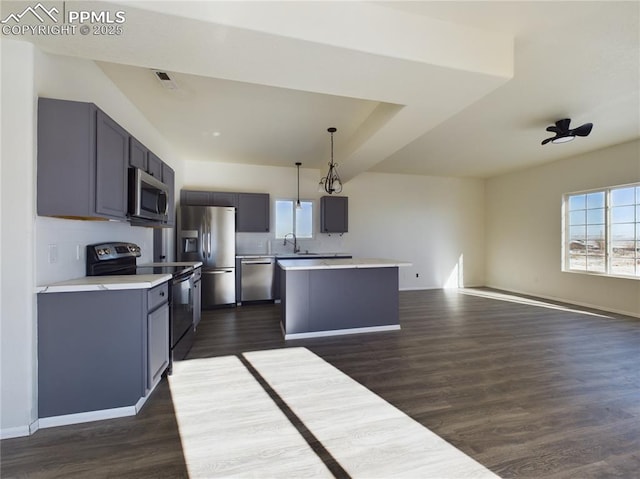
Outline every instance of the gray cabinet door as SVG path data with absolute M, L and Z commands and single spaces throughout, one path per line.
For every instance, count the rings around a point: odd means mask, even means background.
M 201 268 L 196 268 L 194 277 L 193 290 L 193 302 L 194 316 L 193 323 L 195 329 L 198 325 L 201 319 L 202 300 L 201 285 Z
M 166 226 L 172 227 L 175 226 L 176 219 L 175 216 L 175 175 L 174 170 L 167 165 L 168 164 L 162 163 L 162 182 L 167 186 L 169 190 L 168 205 L 168 212 L 167 210 L 168 220 Z
M 223 206 L 238 207 L 238 194 L 229 192 L 212 192 L 212 206 Z
M 207 191 L 185 190 L 181 190 L 181 197 L 180 195 L 181 204 L 185 205 L 206 206 L 212 206 L 212 192 Z
M 320 231 L 323 233 L 343 233 L 348 232 L 348 197 L 325 196 L 321 198 L 320 225 Z
M 96 167 L 95 210 L 97 214 L 118 219 L 125 219 L 127 212 L 127 172 L 129 160 L 129 133 L 99 109 L 97 113 L 96 136 Z
M 147 157 L 147 173 L 161 181 L 162 181 L 162 171 L 163 163 L 161 159 L 153 153 L 154 152 L 149 151 Z
M 270 202 L 269 194 L 255 193 L 238 193 L 237 218 L 237 226 L 236 230 L 239 232 L 268 232 L 270 224 L 269 216 Z
M 96 106 L 90 103 L 76 102 L 45 98 L 40 98 L 38 102 L 37 161 L 37 214 L 44 216 L 94 217 L 95 187 L 95 162 Z
M 130 137 L 129 156 L 129 166 L 137 168 L 147 172 L 147 157 L 148 149 L 141 143 L 133 137 Z
M 127 170 L 129 162 L 129 134 L 121 127 L 93 104 L 53 99 L 40 98 L 38 105 L 38 139 L 37 198 L 39 215 L 86 218 L 104 218 L 125 220 L 127 211 Z
M 43 418 L 123 407 L 134 406 L 145 393 L 146 383 L 146 372 L 144 368 L 146 345 L 146 325 L 147 313 L 143 296 L 144 290 L 118 290 L 38 294 L 38 417 Z
M 165 304 L 147 316 L 147 368 L 147 388 L 150 389 L 158 382 L 162 374 L 168 366 L 169 362 L 169 303 Z

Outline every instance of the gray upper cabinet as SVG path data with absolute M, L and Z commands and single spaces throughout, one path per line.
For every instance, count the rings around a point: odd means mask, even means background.
M 161 159 L 149 150 L 147 158 L 147 173 L 156 178 L 162 181 L 162 171 L 163 163 Z
M 211 192 L 212 206 L 223 206 L 238 207 L 238 194 L 229 192 Z
M 212 192 L 206 191 L 185 190 L 181 190 L 180 201 L 182 205 L 209 206 L 213 206 L 212 199 Z
M 320 220 L 320 233 L 343 233 L 348 232 L 348 197 L 330 196 L 325 196 L 321 198 Z
M 55 216 L 79 218 L 103 218 L 125 220 L 127 212 L 127 168 L 129 160 L 129 134 L 93 104 L 89 103 L 40 98 L 38 104 L 38 156 L 37 179 L 37 214 L 45 216 Z
M 270 224 L 269 208 L 270 199 L 269 194 L 255 193 L 239 193 L 238 197 L 237 216 L 236 220 L 238 232 L 268 232 Z
M 129 166 L 137 168 L 147 172 L 147 159 L 148 149 L 141 143 L 133 137 L 130 137 L 130 147 Z
M 102 111 L 98 109 L 97 114 L 96 154 L 96 213 L 109 217 L 120 218 L 125 218 L 128 210 L 127 181 L 127 173 L 129 158 L 129 134 Z
M 244 193 L 188 190 L 181 190 L 181 205 L 188 205 L 211 206 L 231 206 L 236 207 L 236 231 L 241 232 L 269 232 L 270 226 L 270 196 L 266 193 Z

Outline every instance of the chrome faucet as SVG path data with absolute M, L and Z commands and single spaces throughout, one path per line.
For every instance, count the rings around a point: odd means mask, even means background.
M 285 245 L 288 243 L 292 244 L 294 249 L 293 253 L 297 253 L 301 250 L 297 243 L 297 239 L 295 234 L 293 233 L 289 233 L 285 235 L 283 245 Z M 286 239 L 289 235 L 293 236 L 293 243 L 290 241 Z

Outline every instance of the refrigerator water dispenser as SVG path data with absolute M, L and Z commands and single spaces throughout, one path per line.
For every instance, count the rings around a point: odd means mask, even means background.
M 187 230 L 181 232 L 182 242 L 182 252 L 187 253 L 198 253 L 198 230 Z

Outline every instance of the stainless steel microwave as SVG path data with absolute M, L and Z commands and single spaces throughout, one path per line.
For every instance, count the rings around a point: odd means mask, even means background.
M 164 222 L 168 221 L 168 205 L 169 191 L 167 186 L 159 180 L 146 172 L 137 168 L 129 168 L 129 216 L 134 218 Z

